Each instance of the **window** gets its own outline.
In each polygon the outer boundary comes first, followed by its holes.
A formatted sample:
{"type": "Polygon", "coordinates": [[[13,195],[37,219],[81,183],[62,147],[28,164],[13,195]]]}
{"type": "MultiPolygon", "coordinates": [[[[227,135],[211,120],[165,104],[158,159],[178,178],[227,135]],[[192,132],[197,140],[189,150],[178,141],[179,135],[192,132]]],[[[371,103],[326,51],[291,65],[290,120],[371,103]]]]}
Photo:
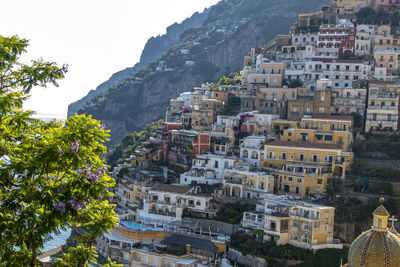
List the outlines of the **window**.
{"type": "Polygon", "coordinates": [[[287,155],[286,152],[283,152],[281,158],[282,159],[286,160],[287,159],[287,155]]]}
{"type": "Polygon", "coordinates": [[[225,146],[221,146],[221,151],[224,152],[225,152],[225,146]]]}
{"type": "Polygon", "coordinates": [[[201,204],[200,201],[197,201],[196,204],[198,206],[202,205],[201,204]]]}
{"type": "Polygon", "coordinates": [[[290,176],[288,178],[289,181],[292,181],[293,178],[290,176]]]}
{"type": "Polygon", "coordinates": [[[321,179],[317,179],[317,184],[322,184],[323,182],[323,180],[321,179]]]}
{"type": "Polygon", "coordinates": [[[333,136],[331,135],[325,135],[324,138],[325,141],[332,141],[333,140],[333,136]]]}
{"type": "Polygon", "coordinates": [[[304,161],[304,157],[305,159],[304,154],[300,154],[299,156],[299,160],[302,161],[304,161]]]}
{"type": "Polygon", "coordinates": [[[318,155],[315,155],[315,153],[312,157],[313,162],[317,162],[318,160],[318,155]]]}
{"type": "Polygon", "coordinates": [[[302,178],[297,178],[297,182],[300,183],[302,183],[302,178]]]}
{"type": "Polygon", "coordinates": [[[316,134],[315,137],[317,140],[323,140],[323,135],[321,134],[316,134]]]}
{"type": "Polygon", "coordinates": [[[218,168],[218,161],[215,161],[214,166],[216,168],[218,168]]]}
{"type": "Polygon", "coordinates": [[[310,225],[307,223],[303,223],[302,227],[304,231],[305,230],[307,231],[310,230],[310,225]]]}
{"type": "Polygon", "coordinates": [[[292,233],[290,237],[292,241],[293,240],[298,240],[298,238],[297,233],[292,233]]]}
{"type": "Polygon", "coordinates": [[[274,159],[274,152],[269,152],[269,157],[270,159],[274,159]]]}
{"type": "Polygon", "coordinates": [[[217,151],[221,150],[219,148],[221,147],[217,146],[216,147],[216,151],[217,151]]]}

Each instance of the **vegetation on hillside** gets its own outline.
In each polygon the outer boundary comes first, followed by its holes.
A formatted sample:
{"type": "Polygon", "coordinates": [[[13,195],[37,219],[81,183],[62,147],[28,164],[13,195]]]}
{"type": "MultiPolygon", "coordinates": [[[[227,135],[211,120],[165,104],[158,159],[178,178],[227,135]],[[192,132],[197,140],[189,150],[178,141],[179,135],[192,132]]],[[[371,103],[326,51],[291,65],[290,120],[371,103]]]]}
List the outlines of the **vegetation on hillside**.
{"type": "Polygon", "coordinates": [[[108,164],[112,167],[116,166],[119,163],[123,163],[124,159],[130,156],[135,154],[135,151],[144,147],[143,143],[149,141],[150,137],[156,133],[157,129],[161,126],[164,121],[160,120],[156,121],[150,123],[146,125],[142,131],[138,132],[133,132],[125,136],[122,140],[121,144],[116,146],[108,153],[107,153],[106,157],[108,164]]]}
{"type": "Polygon", "coordinates": [[[366,7],[359,10],[360,11],[356,14],[357,16],[357,22],[364,24],[383,25],[400,26],[400,11],[392,12],[394,13],[389,13],[382,11],[376,11],[371,8],[366,7]]]}
{"type": "Polygon", "coordinates": [[[251,234],[247,234],[244,232],[238,232],[231,235],[231,239],[230,246],[246,255],[248,254],[266,259],[268,266],[278,267],[279,266],[287,266],[289,261],[294,261],[298,263],[296,266],[307,267],[321,266],[328,267],[335,267],[340,266],[341,258],[345,263],[347,260],[347,256],[348,252],[346,248],[341,250],[335,249],[326,249],[318,250],[314,254],[312,250],[303,249],[295,247],[289,245],[277,246],[275,242],[271,241],[267,242],[262,241],[262,235],[255,236],[251,234]]]}
{"type": "Polygon", "coordinates": [[[224,222],[232,224],[240,224],[240,223],[243,218],[243,213],[246,211],[250,211],[255,210],[255,205],[253,204],[244,204],[238,201],[234,203],[224,203],[222,207],[218,210],[216,215],[215,220],[224,222]]]}

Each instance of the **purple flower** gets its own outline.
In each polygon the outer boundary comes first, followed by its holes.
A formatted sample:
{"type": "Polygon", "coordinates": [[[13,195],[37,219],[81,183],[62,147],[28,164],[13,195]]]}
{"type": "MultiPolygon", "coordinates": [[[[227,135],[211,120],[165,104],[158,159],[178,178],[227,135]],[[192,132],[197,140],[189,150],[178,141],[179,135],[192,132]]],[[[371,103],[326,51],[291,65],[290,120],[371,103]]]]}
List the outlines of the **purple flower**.
{"type": "Polygon", "coordinates": [[[38,155],[38,151],[35,151],[34,154],[37,155],[38,155]]]}
{"type": "Polygon", "coordinates": [[[72,199],[67,202],[67,203],[71,204],[71,205],[75,203],[76,197],[74,196],[73,195],[72,199]]]}
{"type": "Polygon", "coordinates": [[[58,148],[57,152],[59,153],[63,153],[64,151],[60,148],[58,148]]]}
{"type": "Polygon", "coordinates": [[[100,125],[103,130],[106,129],[106,125],[103,123],[101,124],[100,125]]]}
{"type": "Polygon", "coordinates": [[[59,193],[63,193],[64,191],[64,189],[62,188],[58,188],[57,191],[59,193]]]}
{"type": "Polygon", "coordinates": [[[69,65],[67,64],[63,64],[62,68],[60,69],[65,73],[69,72],[68,71],[68,69],[69,65]]]}
{"type": "Polygon", "coordinates": [[[70,148],[71,151],[76,153],[77,151],[78,153],[79,147],[79,143],[76,141],[74,141],[71,145],[71,150],[70,148]]]}
{"type": "Polygon", "coordinates": [[[89,167],[81,167],[80,169],[76,169],[76,172],[80,174],[83,174],[89,181],[94,182],[96,181],[104,175],[107,169],[104,165],[103,167],[95,169],[94,171],[89,167]]]}
{"type": "Polygon", "coordinates": [[[77,210],[86,208],[86,205],[82,202],[80,202],[72,206],[73,208],[73,209],[77,210]]]}
{"type": "Polygon", "coordinates": [[[58,201],[55,206],[55,210],[56,210],[62,213],[65,213],[66,209],[65,211],[65,204],[61,202],[58,201]]]}

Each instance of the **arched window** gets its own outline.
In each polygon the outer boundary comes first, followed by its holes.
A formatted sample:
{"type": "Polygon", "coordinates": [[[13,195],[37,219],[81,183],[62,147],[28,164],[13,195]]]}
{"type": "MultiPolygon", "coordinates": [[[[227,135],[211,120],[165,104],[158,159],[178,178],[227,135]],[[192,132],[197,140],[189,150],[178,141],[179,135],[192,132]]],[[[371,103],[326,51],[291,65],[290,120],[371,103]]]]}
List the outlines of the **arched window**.
{"type": "Polygon", "coordinates": [[[258,159],[258,153],[255,151],[253,151],[251,157],[253,159],[258,159]]]}
{"type": "Polygon", "coordinates": [[[242,154],[243,159],[244,158],[248,158],[248,151],[246,150],[244,150],[242,154]]]}

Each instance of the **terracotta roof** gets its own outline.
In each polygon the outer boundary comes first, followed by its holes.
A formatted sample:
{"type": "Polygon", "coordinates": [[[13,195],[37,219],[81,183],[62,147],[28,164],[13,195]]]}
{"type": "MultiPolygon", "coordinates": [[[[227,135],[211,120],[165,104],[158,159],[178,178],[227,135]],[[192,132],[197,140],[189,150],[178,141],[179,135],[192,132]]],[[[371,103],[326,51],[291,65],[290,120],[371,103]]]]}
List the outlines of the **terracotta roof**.
{"type": "Polygon", "coordinates": [[[347,120],[352,121],[353,119],[353,117],[352,116],[338,115],[323,115],[319,114],[318,116],[318,114],[316,115],[312,118],[311,119],[315,118],[320,119],[324,119],[341,120],[347,120]]]}
{"type": "Polygon", "coordinates": [[[326,149],[333,149],[338,150],[336,149],[341,149],[341,146],[339,145],[333,144],[315,143],[305,142],[285,141],[272,141],[274,142],[267,143],[266,146],[281,146],[294,147],[307,148],[326,149]]]}
{"type": "Polygon", "coordinates": [[[192,187],[185,185],[177,185],[163,184],[159,184],[150,189],[153,190],[165,192],[178,193],[187,193],[192,187]]]}

